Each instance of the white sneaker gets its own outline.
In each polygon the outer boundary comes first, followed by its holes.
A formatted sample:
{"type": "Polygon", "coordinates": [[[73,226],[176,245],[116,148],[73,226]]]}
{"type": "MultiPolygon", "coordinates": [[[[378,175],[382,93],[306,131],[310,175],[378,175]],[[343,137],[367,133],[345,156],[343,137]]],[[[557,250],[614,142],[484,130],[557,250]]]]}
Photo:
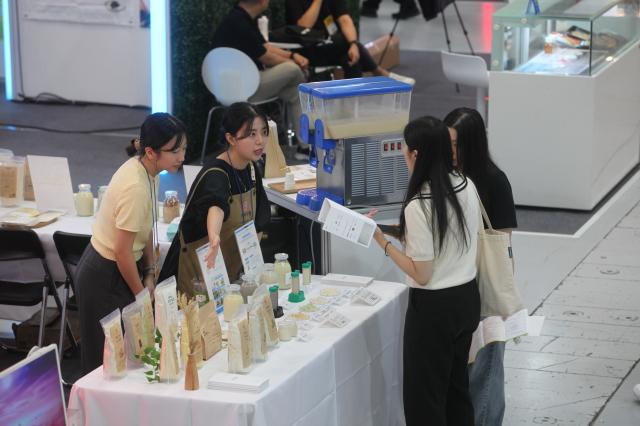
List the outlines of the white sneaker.
{"type": "Polygon", "coordinates": [[[636,397],[637,398],[640,400],[640,384],[638,384],[634,386],[633,390],[636,397]]]}
{"type": "Polygon", "coordinates": [[[396,80],[410,85],[413,86],[415,85],[415,79],[405,76],[390,72],[389,77],[396,80]]]}

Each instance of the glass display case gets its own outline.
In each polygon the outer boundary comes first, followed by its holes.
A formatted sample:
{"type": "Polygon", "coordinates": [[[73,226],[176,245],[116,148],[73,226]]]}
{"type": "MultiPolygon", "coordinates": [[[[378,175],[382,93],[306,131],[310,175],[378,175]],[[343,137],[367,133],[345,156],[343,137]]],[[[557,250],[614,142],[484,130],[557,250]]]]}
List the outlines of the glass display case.
{"type": "Polygon", "coordinates": [[[529,7],[529,0],[515,0],[493,15],[491,71],[509,71],[534,74],[575,75],[593,75],[628,50],[640,37],[640,0],[539,0],[539,14],[534,14],[534,8],[529,7]]]}

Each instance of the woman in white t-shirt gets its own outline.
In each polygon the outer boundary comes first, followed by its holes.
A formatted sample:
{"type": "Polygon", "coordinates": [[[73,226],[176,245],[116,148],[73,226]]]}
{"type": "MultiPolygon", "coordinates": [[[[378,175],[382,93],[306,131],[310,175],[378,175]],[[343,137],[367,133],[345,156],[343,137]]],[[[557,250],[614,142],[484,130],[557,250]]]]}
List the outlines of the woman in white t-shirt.
{"type": "Polygon", "coordinates": [[[135,296],[146,287],[153,293],[158,271],[159,252],[157,226],[158,174],[165,170],[176,172],[183,163],[187,145],[186,130],[181,121],[167,113],[155,113],[147,117],[141,128],[139,139],[133,140],[126,151],[132,158],[125,162],[113,175],[105,194],[93,225],[91,242],[84,251],[77,268],[75,280],[79,311],[81,335],[81,365],[84,375],[102,364],[104,336],[99,320],[118,308],[123,308],[135,300],[135,296]]]}
{"type": "Polygon", "coordinates": [[[453,425],[458,426],[473,425],[474,417],[468,389],[467,364],[472,335],[478,325],[480,313],[480,301],[476,277],[477,234],[479,227],[479,207],[474,184],[456,171],[453,165],[450,137],[447,127],[437,118],[423,117],[412,121],[405,127],[403,153],[411,176],[400,219],[400,234],[405,250],[394,247],[379,229],[375,232],[375,240],[396,265],[406,273],[410,292],[404,331],[404,381],[403,394],[406,425],[453,425]]]}

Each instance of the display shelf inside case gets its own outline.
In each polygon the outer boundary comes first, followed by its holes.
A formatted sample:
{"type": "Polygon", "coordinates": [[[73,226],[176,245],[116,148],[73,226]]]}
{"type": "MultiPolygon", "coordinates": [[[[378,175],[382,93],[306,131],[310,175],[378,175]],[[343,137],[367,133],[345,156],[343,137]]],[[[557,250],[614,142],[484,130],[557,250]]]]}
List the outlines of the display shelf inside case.
{"type": "Polygon", "coordinates": [[[525,73],[571,75],[593,75],[622,54],[640,38],[640,0],[543,0],[539,2],[540,14],[527,14],[527,6],[530,0],[516,0],[493,14],[493,30],[491,71],[511,71],[525,73]]]}

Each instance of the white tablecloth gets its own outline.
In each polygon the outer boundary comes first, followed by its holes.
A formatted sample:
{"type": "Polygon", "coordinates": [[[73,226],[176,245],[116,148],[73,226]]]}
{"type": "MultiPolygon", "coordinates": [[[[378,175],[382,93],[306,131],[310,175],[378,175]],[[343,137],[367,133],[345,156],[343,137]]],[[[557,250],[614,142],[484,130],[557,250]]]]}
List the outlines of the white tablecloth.
{"type": "MultiPolygon", "coordinates": [[[[53,239],[54,232],[59,231],[91,235],[94,217],[82,217],[66,214],[51,224],[43,227],[34,229],[41,241],[45,252],[46,261],[54,281],[64,281],[66,276],[64,269],[56,249],[53,239]]],[[[36,262],[30,262],[12,263],[11,268],[0,268],[0,278],[9,279],[36,280],[42,279],[42,268],[37,260],[36,262]]],[[[32,308],[28,307],[19,307],[0,305],[0,318],[24,320],[30,317],[39,307],[32,308]]],[[[161,254],[161,265],[171,244],[166,237],[167,225],[159,221],[158,226],[161,254]]],[[[18,207],[9,208],[1,207],[0,212],[0,217],[18,207]]],[[[24,207],[35,207],[35,203],[27,203],[24,207]]],[[[53,306],[53,299],[49,299],[48,306],[53,306]]]]}
{"type": "Polygon", "coordinates": [[[349,304],[336,308],[352,320],[342,329],[325,326],[316,327],[309,332],[312,338],[309,342],[294,341],[282,342],[269,353],[269,360],[255,365],[249,374],[269,378],[269,387],[260,394],[206,389],[207,381],[215,372],[226,371],[227,353],[225,349],[206,362],[199,371],[200,390],[184,391],[184,378],[173,384],[148,384],[141,370],[131,370],[125,378],[112,381],[103,379],[101,367],[77,381],[71,392],[68,409],[69,424],[76,425],[266,425],[270,426],[287,425],[313,426],[400,425],[404,424],[402,404],[402,341],[404,317],[408,295],[407,288],[404,284],[375,281],[369,288],[382,296],[382,301],[373,307],[359,304],[349,304]]]}

